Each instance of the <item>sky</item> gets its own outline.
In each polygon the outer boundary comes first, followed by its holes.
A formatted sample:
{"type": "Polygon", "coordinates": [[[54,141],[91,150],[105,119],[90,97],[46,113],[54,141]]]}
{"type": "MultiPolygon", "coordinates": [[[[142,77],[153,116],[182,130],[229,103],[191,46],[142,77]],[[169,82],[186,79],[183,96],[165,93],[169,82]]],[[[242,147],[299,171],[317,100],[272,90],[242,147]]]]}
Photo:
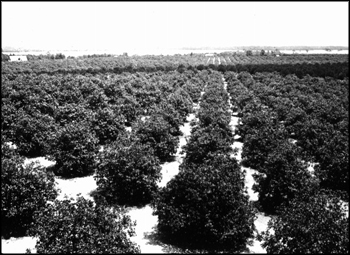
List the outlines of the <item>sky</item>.
{"type": "Polygon", "coordinates": [[[2,47],[7,46],[34,49],[144,49],[192,47],[266,46],[349,46],[349,5],[348,1],[338,2],[190,2],[11,2],[1,1],[1,39],[2,47]]]}

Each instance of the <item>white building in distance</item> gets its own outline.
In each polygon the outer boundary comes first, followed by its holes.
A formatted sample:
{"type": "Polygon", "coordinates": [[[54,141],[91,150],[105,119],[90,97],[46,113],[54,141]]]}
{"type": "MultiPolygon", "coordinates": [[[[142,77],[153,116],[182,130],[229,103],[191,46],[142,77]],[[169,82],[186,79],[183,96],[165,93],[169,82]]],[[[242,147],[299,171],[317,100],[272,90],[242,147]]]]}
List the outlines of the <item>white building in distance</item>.
{"type": "Polygon", "coordinates": [[[9,62],[10,61],[12,62],[17,61],[28,61],[27,56],[23,56],[22,54],[22,56],[18,55],[16,56],[9,56],[10,58],[9,62]]]}

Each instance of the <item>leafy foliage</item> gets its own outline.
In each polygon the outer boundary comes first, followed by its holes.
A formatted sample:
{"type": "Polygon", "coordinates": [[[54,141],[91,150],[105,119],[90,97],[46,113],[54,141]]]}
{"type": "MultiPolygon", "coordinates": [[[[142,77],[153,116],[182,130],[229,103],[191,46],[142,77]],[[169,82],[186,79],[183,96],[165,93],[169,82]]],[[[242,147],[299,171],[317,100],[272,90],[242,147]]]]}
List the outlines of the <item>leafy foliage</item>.
{"type": "Polygon", "coordinates": [[[317,254],[322,253],[329,254],[333,253],[344,254],[349,254],[349,227],[348,216],[345,215],[341,202],[338,197],[330,193],[323,192],[313,195],[307,193],[303,196],[290,202],[289,207],[282,207],[278,215],[269,222],[267,231],[262,233],[261,239],[263,242],[262,246],[266,248],[267,252],[272,254],[287,253],[305,253],[317,254]]]}
{"type": "Polygon", "coordinates": [[[244,177],[239,168],[235,159],[231,158],[227,155],[219,154],[214,154],[200,165],[187,165],[160,191],[159,195],[153,205],[155,208],[155,214],[159,218],[158,230],[170,240],[178,242],[178,244],[188,246],[192,248],[205,248],[212,251],[219,250],[237,251],[245,247],[248,238],[252,237],[253,230],[254,214],[252,208],[249,204],[247,195],[244,191],[244,177]]]}
{"type": "Polygon", "coordinates": [[[320,180],[320,187],[344,192],[344,198],[348,197],[349,190],[348,185],[348,173],[347,169],[348,161],[348,110],[349,106],[348,93],[348,79],[340,80],[329,77],[324,78],[307,75],[301,78],[296,74],[284,76],[278,72],[268,73],[260,73],[256,72],[252,75],[246,72],[237,73],[229,72],[225,74],[228,81],[228,90],[235,94],[233,101],[234,107],[238,109],[242,123],[238,126],[236,134],[240,135],[244,144],[242,153],[243,163],[247,166],[257,169],[264,169],[269,154],[281,143],[291,142],[296,144],[299,148],[296,158],[305,161],[317,163],[315,170],[316,177],[320,180]]]}
{"type": "Polygon", "coordinates": [[[174,108],[174,109],[178,111],[180,115],[184,122],[186,119],[186,117],[190,112],[191,114],[193,102],[190,96],[184,89],[180,88],[173,93],[169,95],[168,99],[168,103],[171,104],[174,108]]]}
{"type": "Polygon", "coordinates": [[[60,106],[59,105],[55,111],[55,115],[54,116],[57,124],[61,126],[64,126],[73,122],[85,121],[89,121],[93,120],[93,111],[87,108],[87,106],[82,103],[83,104],[75,103],[65,103],[64,105],[60,106]]]}
{"type": "Polygon", "coordinates": [[[283,203],[287,203],[286,204],[300,193],[317,188],[318,183],[312,177],[307,169],[307,165],[299,160],[298,159],[298,150],[295,145],[288,142],[284,142],[279,145],[272,151],[268,155],[265,164],[258,168],[259,173],[254,176],[256,182],[253,186],[253,190],[259,193],[259,202],[265,212],[271,213],[275,213],[277,208],[283,203]]]}
{"type": "Polygon", "coordinates": [[[54,253],[71,253],[75,254],[80,253],[140,253],[140,249],[136,244],[131,242],[129,238],[135,234],[134,229],[134,225],[128,215],[127,217],[120,207],[110,208],[106,206],[98,205],[95,206],[92,201],[84,199],[83,197],[78,197],[76,202],[66,199],[62,201],[57,200],[41,210],[36,212],[35,217],[35,221],[28,233],[38,238],[36,246],[37,253],[41,254],[54,253]]]}
{"type": "MultiPolygon", "coordinates": [[[[201,98],[199,111],[194,122],[193,134],[185,148],[186,156],[177,181],[171,186],[173,190],[187,190],[173,197],[183,197],[186,206],[181,207],[181,201],[171,202],[167,208],[180,208],[182,218],[173,215],[173,211],[164,209],[164,226],[172,223],[175,229],[168,228],[169,235],[187,238],[194,245],[201,237],[229,250],[239,250],[246,242],[249,230],[241,232],[231,220],[226,223],[219,220],[222,211],[224,220],[227,212],[220,207],[220,202],[205,200],[211,196],[203,192],[218,184],[219,177],[207,169],[222,169],[216,158],[227,157],[232,151],[233,134],[229,126],[228,96],[222,83],[222,76],[217,70],[223,72],[228,82],[227,90],[231,95],[232,111],[237,112],[242,121],[237,133],[244,143],[242,156],[246,163],[258,170],[256,190],[264,210],[274,212],[282,205],[290,206],[290,200],[302,193],[318,187],[318,183],[306,172],[304,161],[316,161],[315,174],[323,188],[349,192],[348,185],[348,55],[311,56],[249,56],[238,54],[222,53],[219,58],[225,57],[225,65],[205,64],[208,58],[203,55],[147,56],[118,57],[98,56],[77,59],[30,61],[21,63],[7,62],[2,65],[1,106],[1,128],[3,141],[10,141],[17,145],[20,154],[28,156],[44,156],[48,153],[56,162],[56,173],[68,177],[83,176],[93,173],[98,162],[99,166],[100,193],[111,203],[132,204],[149,203],[157,191],[156,183],[159,179],[159,161],[165,161],[173,156],[178,144],[179,127],[193,110],[192,105],[201,98]],[[100,158],[96,157],[98,145],[107,145],[100,158]],[[124,125],[132,126],[133,131],[130,135],[124,131],[124,125]],[[296,139],[297,148],[289,143],[289,138],[296,139]],[[199,200],[197,209],[189,203],[199,200]],[[201,210],[198,214],[184,211],[201,210]],[[231,239],[230,228],[233,234],[237,239],[231,239]],[[206,202],[201,206],[202,196],[206,202]],[[146,116],[145,122],[139,119],[146,116]]],[[[18,157],[11,152],[5,159],[16,161],[18,157]]],[[[230,197],[225,187],[221,195],[230,197]]],[[[22,163],[6,163],[11,167],[22,163]]],[[[243,219],[245,228],[250,220],[243,219]]],[[[170,195],[163,201],[173,201],[170,195]]]]}
{"type": "Polygon", "coordinates": [[[269,153],[273,151],[279,144],[286,142],[288,138],[288,134],[284,127],[278,124],[276,125],[268,125],[262,126],[258,129],[254,129],[250,130],[248,135],[246,135],[243,146],[243,150],[242,155],[244,165],[257,169],[263,168],[266,162],[269,153]]]}
{"type": "Polygon", "coordinates": [[[31,157],[45,156],[49,149],[49,140],[55,133],[57,128],[54,119],[50,116],[46,114],[42,114],[38,113],[28,114],[21,109],[16,113],[15,122],[10,123],[11,132],[7,135],[8,139],[12,141],[17,145],[19,153],[24,156],[31,157]]]}
{"type": "Polygon", "coordinates": [[[104,73],[109,72],[119,74],[125,72],[131,73],[140,72],[173,71],[177,70],[178,73],[186,73],[187,71],[208,69],[209,70],[234,71],[240,72],[245,71],[252,73],[261,72],[272,72],[277,71],[284,75],[295,74],[299,77],[303,77],[307,74],[318,77],[324,77],[328,76],[342,79],[349,76],[348,65],[348,54],[320,55],[291,55],[281,56],[277,58],[273,56],[259,56],[255,55],[249,56],[238,54],[226,53],[230,60],[226,66],[207,63],[208,58],[202,54],[188,54],[184,55],[176,54],[172,56],[131,56],[126,58],[123,56],[91,56],[88,58],[82,58],[62,60],[54,60],[54,56],[51,54],[51,60],[47,59],[39,61],[13,62],[3,62],[3,66],[2,70],[4,74],[19,74],[23,73],[46,74],[87,74],[104,73]]]}
{"type": "Polygon", "coordinates": [[[209,153],[218,152],[227,154],[233,151],[230,146],[233,142],[233,136],[232,132],[228,127],[222,128],[217,124],[213,124],[206,127],[194,127],[190,138],[187,144],[183,146],[183,150],[186,154],[185,161],[193,163],[200,163],[206,158],[209,153]]]}
{"type": "Polygon", "coordinates": [[[199,125],[204,126],[208,126],[212,124],[216,124],[224,128],[229,125],[231,119],[231,115],[230,112],[228,112],[226,107],[221,105],[216,107],[213,104],[201,102],[201,105],[199,110],[197,114],[199,121],[199,125]]]}
{"type": "Polygon", "coordinates": [[[117,113],[113,109],[109,108],[105,108],[97,110],[95,114],[95,118],[92,121],[92,127],[95,132],[100,144],[104,145],[117,139],[119,135],[123,135],[125,131],[125,127],[124,125],[125,119],[123,115],[117,113]]]}
{"type": "Polygon", "coordinates": [[[316,166],[315,171],[316,176],[320,179],[320,183],[321,187],[326,188],[333,190],[345,191],[349,195],[349,173],[348,169],[349,165],[349,145],[348,136],[343,135],[339,131],[332,134],[330,139],[326,141],[326,144],[320,148],[321,154],[319,158],[319,165],[316,166]]]}
{"type": "Polygon", "coordinates": [[[99,163],[97,164],[95,180],[98,186],[97,191],[103,196],[109,204],[136,205],[143,205],[149,203],[158,189],[157,184],[161,177],[160,172],[161,169],[158,158],[154,156],[152,148],[145,145],[134,139],[129,139],[125,137],[122,137],[108,146],[99,154],[99,163]]]}
{"type": "Polygon", "coordinates": [[[153,149],[156,156],[163,162],[167,160],[176,153],[177,146],[179,142],[179,137],[172,135],[176,132],[171,125],[160,115],[154,114],[144,121],[142,120],[135,122],[132,128],[134,134],[140,139],[141,143],[147,145],[153,149]]]}
{"type": "Polygon", "coordinates": [[[54,176],[51,172],[47,172],[45,168],[34,166],[34,163],[24,166],[23,167],[24,158],[20,156],[6,144],[2,144],[1,149],[1,178],[2,182],[1,187],[1,213],[2,237],[8,238],[10,236],[23,236],[34,219],[34,212],[40,210],[46,206],[47,201],[53,201],[57,196],[57,190],[55,189],[54,176]]]}
{"type": "Polygon", "coordinates": [[[56,161],[56,164],[54,168],[55,174],[65,177],[80,177],[89,175],[93,173],[95,168],[95,157],[97,154],[99,141],[92,129],[91,131],[90,123],[85,121],[75,122],[69,123],[60,129],[52,140],[51,152],[50,157],[56,161]]]}
{"type": "Polygon", "coordinates": [[[165,100],[162,100],[158,105],[158,106],[150,110],[151,115],[160,115],[163,119],[169,123],[171,127],[170,132],[171,135],[176,136],[182,135],[182,133],[179,126],[183,124],[183,120],[180,115],[178,111],[176,111],[174,107],[165,100]]]}

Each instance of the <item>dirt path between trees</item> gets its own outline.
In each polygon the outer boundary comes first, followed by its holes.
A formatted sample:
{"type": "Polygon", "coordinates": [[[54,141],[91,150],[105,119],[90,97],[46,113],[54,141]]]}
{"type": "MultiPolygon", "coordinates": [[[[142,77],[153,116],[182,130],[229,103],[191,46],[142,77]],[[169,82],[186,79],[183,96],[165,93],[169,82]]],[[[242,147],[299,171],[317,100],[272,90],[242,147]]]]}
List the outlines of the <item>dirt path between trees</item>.
{"type": "MultiPolygon", "coordinates": [[[[245,170],[245,185],[247,189],[249,197],[250,197],[250,201],[258,201],[258,194],[253,191],[252,187],[255,182],[252,175],[258,171],[250,168],[243,167],[241,166],[242,171],[245,170]]],[[[267,229],[267,224],[271,217],[267,216],[262,212],[257,213],[257,218],[254,223],[256,228],[259,233],[267,229]]],[[[261,247],[261,242],[254,238],[252,245],[247,247],[249,249],[249,253],[266,253],[265,249],[261,247]]],[[[234,141],[231,148],[238,148],[238,153],[234,156],[240,164],[241,161],[241,155],[243,146],[243,142],[234,141]]],[[[233,132],[234,132],[240,120],[237,116],[237,112],[233,112],[230,110],[232,114],[230,124],[233,132]]],[[[229,104],[231,109],[231,105],[232,107],[231,100],[233,95],[229,94],[229,104]]],[[[222,76],[223,83],[224,81],[224,87],[227,91],[227,83],[222,76]]],[[[235,139],[240,138],[236,134],[235,139]]]]}
{"type": "MultiPolygon", "coordinates": [[[[168,253],[169,251],[167,247],[168,246],[156,244],[152,240],[152,233],[154,233],[155,228],[158,224],[158,220],[157,216],[152,215],[153,211],[151,207],[148,205],[142,208],[131,208],[128,213],[133,221],[134,219],[137,223],[135,229],[136,235],[130,239],[139,245],[140,245],[141,253],[168,253]]],[[[182,146],[186,144],[191,134],[191,129],[190,122],[196,118],[195,115],[199,107],[200,102],[201,98],[204,93],[203,89],[198,103],[193,105],[194,113],[188,114],[186,121],[183,126],[180,126],[180,130],[181,130],[183,134],[180,138],[179,146],[175,155],[175,161],[163,163],[161,172],[162,176],[162,180],[157,184],[161,187],[166,186],[167,182],[171,180],[179,171],[179,166],[186,154],[181,154],[182,146]]]]}

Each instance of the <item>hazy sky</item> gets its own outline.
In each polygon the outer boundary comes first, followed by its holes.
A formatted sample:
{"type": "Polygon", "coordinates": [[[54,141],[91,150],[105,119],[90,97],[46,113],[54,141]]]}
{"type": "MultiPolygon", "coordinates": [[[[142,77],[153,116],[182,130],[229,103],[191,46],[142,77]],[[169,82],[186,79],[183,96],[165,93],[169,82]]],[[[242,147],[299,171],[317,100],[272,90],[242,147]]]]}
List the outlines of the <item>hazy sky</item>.
{"type": "Polygon", "coordinates": [[[348,46],[349,2],[341,2],[168,2],[1,2],[2,46],[51,49],[81,49],[85,48],[94,49],[112,49],[192,47],[211,46],[215,47],[242,46],[348,46]]]}

